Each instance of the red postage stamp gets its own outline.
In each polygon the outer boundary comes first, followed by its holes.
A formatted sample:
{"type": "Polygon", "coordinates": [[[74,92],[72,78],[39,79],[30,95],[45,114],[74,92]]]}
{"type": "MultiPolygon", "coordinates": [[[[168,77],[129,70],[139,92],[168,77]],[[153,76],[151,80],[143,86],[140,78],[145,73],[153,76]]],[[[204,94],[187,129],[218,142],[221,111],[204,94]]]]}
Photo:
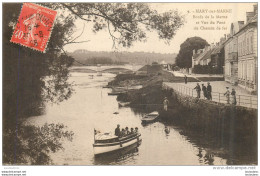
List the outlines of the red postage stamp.
{"type": "Polygon", "coordinates": [[[11,42],[20,44],[27,47],[43,52],[45,51],[47,44],[51,34],[52,28],[54,24],[55,18],[57,14],[57,12],[48,8],[44,7],[31,3],[24,3],[17,23],[11,39],[11,42]]]}

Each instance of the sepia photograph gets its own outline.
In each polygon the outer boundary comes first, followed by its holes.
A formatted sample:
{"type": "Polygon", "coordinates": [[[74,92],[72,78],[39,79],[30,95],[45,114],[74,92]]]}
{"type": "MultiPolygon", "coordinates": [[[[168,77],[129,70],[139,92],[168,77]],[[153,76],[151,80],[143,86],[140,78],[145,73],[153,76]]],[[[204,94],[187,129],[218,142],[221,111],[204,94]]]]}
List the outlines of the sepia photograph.
{"type": "Polygon", "coordinates": [[[256,172],[254,166],[258,166],[258,2],[211,3],[141,2],[24,2],[15,3],[2,2],[2,166],[118,166],[217,166],[226,169],[230,166],[234,169],[240,169],[236,166],[246,166],[241,174],[256,172]]]}

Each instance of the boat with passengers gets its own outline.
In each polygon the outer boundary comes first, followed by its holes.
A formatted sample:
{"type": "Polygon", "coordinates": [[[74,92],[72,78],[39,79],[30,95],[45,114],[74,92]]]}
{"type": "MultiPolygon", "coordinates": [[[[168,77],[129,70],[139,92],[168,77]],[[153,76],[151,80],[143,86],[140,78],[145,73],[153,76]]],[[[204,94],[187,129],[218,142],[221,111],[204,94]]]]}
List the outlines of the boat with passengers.
{"type": "Polygon", "coordinates": [[[99,133],[95,131],[94,138],[94,142],[93,147],[94,151],[94,155],[98,155],[107,153],[114,152],[118,151],[130,146],[137,144],[138,147],[140,145],[142,140],[141,138],[141,134],[137,132],[120,137],[117,136],[111,133],[99,133]]]}

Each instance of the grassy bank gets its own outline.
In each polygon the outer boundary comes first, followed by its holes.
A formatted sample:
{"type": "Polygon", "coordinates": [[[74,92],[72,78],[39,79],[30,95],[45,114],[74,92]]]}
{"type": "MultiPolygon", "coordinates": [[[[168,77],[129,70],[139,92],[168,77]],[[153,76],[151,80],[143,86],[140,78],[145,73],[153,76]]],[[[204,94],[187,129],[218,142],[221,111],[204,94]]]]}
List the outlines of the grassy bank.
{"type": "MultiPolygon", "coordinates": [[[[163,99],[165,96],[162,92],[162,85],[163,81],[172,82],[184,82],[184,78],[182,77],[178,77],[174,76],[171,72],[166,71],[162,69],[164,68],[159,65],[153,65],[151,66],[145,66],[139,69],[136,73],[128,74],[118,74],[113,81],[109,82],[108,84],[109,86],[120,87],[142,85],[142,89],[128,91],[128,93],[120,95],[116,98],[120,101],[123,101],[130,102],[132,107],[133,106],[137,106],[145,104],[156,104],[159,106],[158,104],[162,104],[163,99]]],[[[189,83],[190,82],[197,82],[198,80],[194,78],[188,78],[189,83]]]]}
{"type": "MultiPolygon", "coordinates": [[[[136,73],[126,74],[118,74],[113,81],[108,83],[109,86],[120,87],[134,86],[138,85],[142,85],[142,88],[137,90],[129,90],[126,94],[122,94],[117,97],[118,101],[130,102],[131,106],[140,107],[140,105],[149,105],[153,104],[157,107],[161,106],[162,108],[162,103],[165,96],[171,96],[166,93],[166,94],[162,92],[162,82],[167,82],[184,83],[184,77],[180,77],[176,76],[169,72],[164,70],[162,66],[158,65],[146,65],[138,70],[136,73]]],[[[198,82],[198,80],[192,77],[188,77],[188,82],[198,82]]],[[[221,80],[224,78],[210,78],[216,81],[221,80]]],[[[173,102],[169,106],[179,106],[173,102]]],[[[205,80],[209,81],[208,78],[199,78],[205,81],[205,80]]],[[[176,107],[172,107],[172,109],[176,109],[176,107]]],[[[170,100],[171,102],[175,100],[170,100]]]]}

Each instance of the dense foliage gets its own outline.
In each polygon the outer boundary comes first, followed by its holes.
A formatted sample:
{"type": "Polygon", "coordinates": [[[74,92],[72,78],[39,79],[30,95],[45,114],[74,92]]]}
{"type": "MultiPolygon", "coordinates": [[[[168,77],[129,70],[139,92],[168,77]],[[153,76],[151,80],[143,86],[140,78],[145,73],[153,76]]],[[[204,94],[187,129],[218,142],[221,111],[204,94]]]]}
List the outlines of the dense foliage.
{"type": "Polygon", "coordinates": [[[26,116],[34,115],[37,108],[42,106],[43,102],[46,101],[59,102],[69,98],[72,92],[72,87],[67,81],[69,73],[67,68],[72,65],[73,59],[70,57],[59,52],[58,48],[62,46],[64,42],[63,38],[69,33],[71,32],[73,25],[64,24],[59,22],[59,17],[53,29],[52,35],[50,39],[46,53],[42,53],[9,42],[12,34],[14,25],[20,12],[22,4],[3,4],[3,101],[4,111],[3,118],[4,122],[10,121],[11,125],[15,120],[16,118],[20,118],[26,116]],[[48,76],[48,81],[44,80],[48,76]],[[61,30],[59,26],[62,26],[61,30]],[[19,117],[16,117],[17,113],[19,117]]]}
{"type": "Polygon", "coordinates": [[[192,60],[193,50],[195,49],[196,53],[198,49],[202,49],[203,48],[207,45],[208,45],[207,41],[199,37],[190,37],[192,38],[187,38],[186,41],[185,41],[180,45],[180,49],[178,54],[176,58],[176,65],[181,68],[191,68],[192,66],[192,60]]]}
{"type": "MultiPolygon", "coordinates": [[[[45,102],[49,102],[57,103],[67,99],[72,95],[72,85],[67,82],[69,73],[68,68],[73,62],[73,58],[70,57],[61,53],[59,49],[64,44],[64,38],[72,32],[73,24],[70,20],[70,17],[61,19],[61,17],[57,18],[48,46],[45,54],[10,42],[14,26],[21,10],[22,4],[13,3],[7,4],[7,3],[3,5],[3,147],[3,162],[10,164],[20,164],[25,163],[25,158],[28,163],[42,164],[39,162],[47,162],[47,158],[43,153],[46,149],[43,147],[35,148],[36,146],[26,142],[25,132],[30,131],[32,139],[31,140],[39,138],[43,133],[37,132],[38,128],[23,125],[24,118],[34,115],[39,115],[43,108],[45,102]],[[29,153],[35,150],[40,155],[29,153]],[[21,149],[27,147],[28,152],[21,149]]],[[[56,138],[55,134],[51,133],[49,134],[53,134],[53,138],[56,138]]],[[[48,128],[50,133],[52,131],[48,128]]]]}
{"type": "Polygon", "coordinates": [[[193,73],[200,74],[220,74],[220,72],[218,68],[219,67],[214,67],[210,65],[195,65],[193,69],[193,73]]]}
{"type": "Polygon", "coordinates": [[[158,38],[166,40],[167,43],[174,37],[178,29],[183,25],[184,21],[184,17],[176,10],[174,10],[160,14],[155,10],[151,9],[149,5],[144,3],[56,3],[54,4],[45,4],[56,10],[61,10],[64,12],[69,12],[73,17],[89,22],[93,22],[92,32],[97,32],[104,29],[108,29],[109,33],[113,40],[115,45],[120,45],[124,47],[128,47],[132,46],[134,41],[145,41],[147,37],[145,32],[155,30],[158,34],[158,38]]]}
{"type": "Polygon", "coordinates": [[[19,131],[18,133],[12,130],[7,130],[3,135],[4,139],[3,148],[3,160],[5,164],[20,164],[41,165],[45,165],[52,164],[52,161],[49,156],[50,152],[55,152],[59,150],[63,149],[62,144],[62,140],[67,140],[72,141],[73,136],[73,132],[64,130],[66,127],[62,124],[45,124],[41,127],[37,127],[30,125],[18,125],[17,127],[19,131]],[[13,136],[17,136],[15,140],[13,140],[13,136]]]}
{"type": "Polygon", "coordinates": [[[106,65],[121,65],[126,64],[129,62],[125,62],[115,61],[113,60],[109,57],[90,57],[92,58],[81,60],[79,61],[81,62],[74,62],[74,64],[72,65],[78,66],[82,66],[82,64],[89,65],[99,65],[97,64],[106,65]]]}

